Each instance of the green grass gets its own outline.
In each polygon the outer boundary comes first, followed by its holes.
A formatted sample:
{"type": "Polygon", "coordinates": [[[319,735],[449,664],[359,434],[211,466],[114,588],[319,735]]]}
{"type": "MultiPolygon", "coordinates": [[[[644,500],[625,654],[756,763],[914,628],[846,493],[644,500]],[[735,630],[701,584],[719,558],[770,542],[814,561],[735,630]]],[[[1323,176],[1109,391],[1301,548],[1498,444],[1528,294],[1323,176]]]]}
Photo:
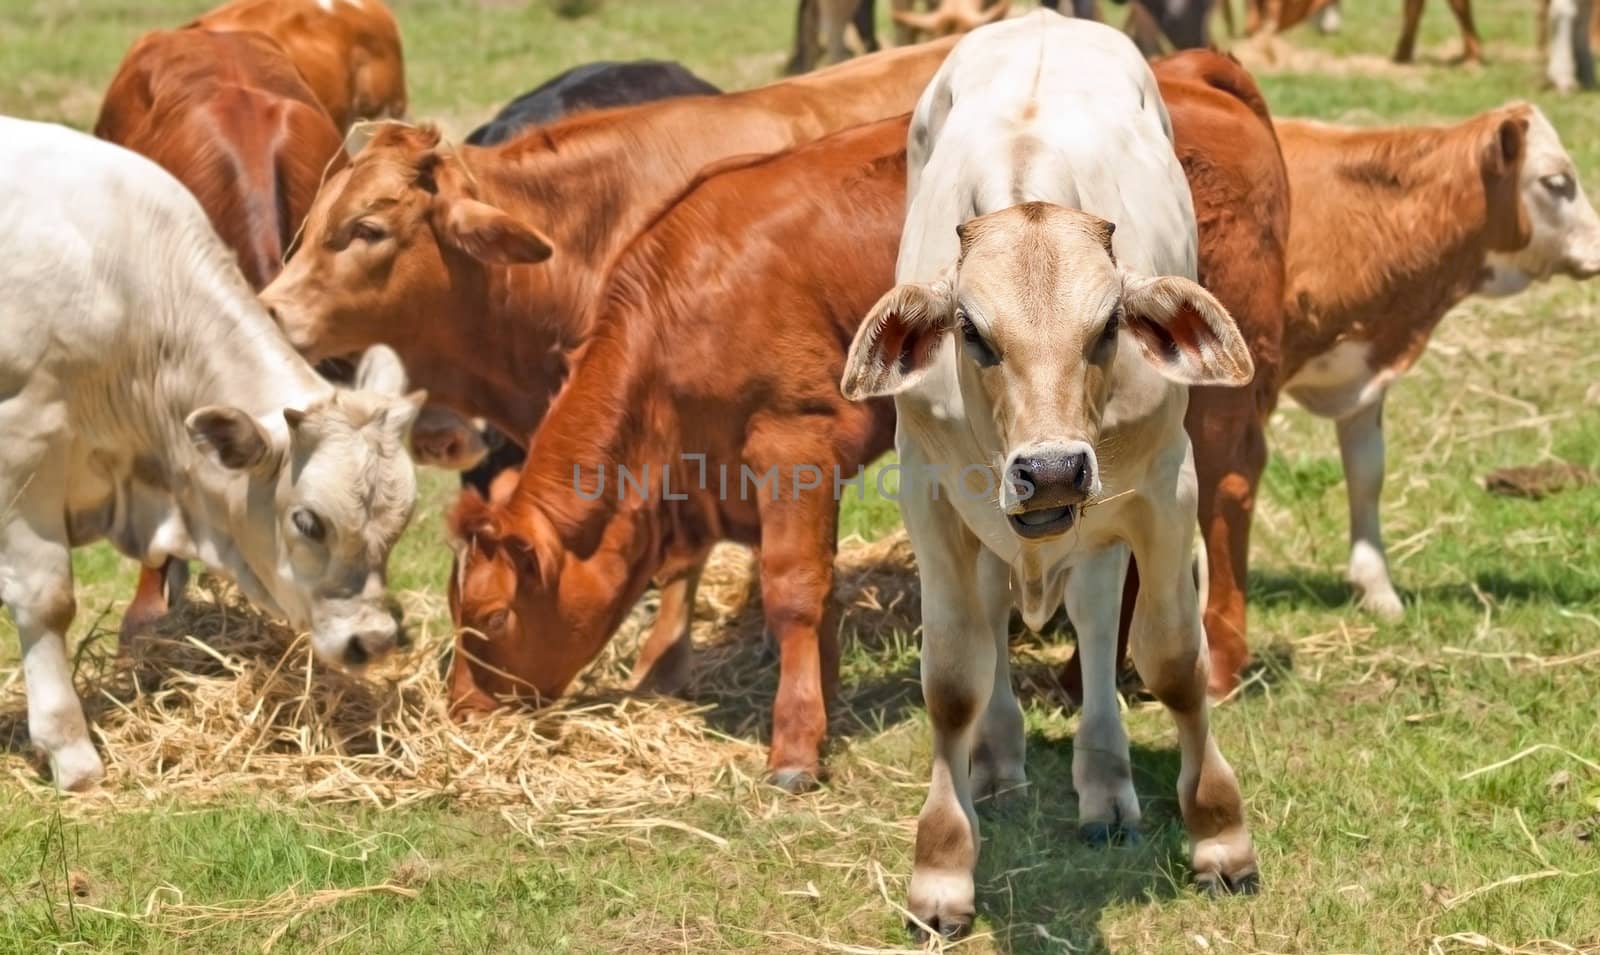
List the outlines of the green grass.
{"type": "MultiPolygon", "coordinates": [[[[1472,933],[1510,949],[1548,939],[1600,951],[1600,774],[1551,749],[1467,779],[1466,775],[1541,743],[1600,761],[1599,659],[1559,662],[1600,642],[1600,487],[1567,492],[1536,503],[1491,497],[1481,489],[1485,471],[1555,456],[1600,469],[1600,417],[1584,395],[1600,375],[1594,335],[1597,290],[1560,282],[1502,304],[1472,303],[1457,311],[1389,402],[1390,470],[1383,516],[1408,617],[1380,628],[1355,613],[1344,581],[1344,497],[1331,426],[1290,408],[1279,413],[1253,551],[1252,637],[1266,664],[1250,692],[1217,713],[1216,729],[1241,778],[1266,880],[1261,897],[1210,902],[1188,890],[1173,788],[1178,763],[1166,715],[1144,705],[1129,711],[1135,772],[1152,831],[1142,848],[1093,852],[1075,842],[1069,717],[1045,695],[1027,692],[1031,791],[986,815],[975,952],[1355,952],[1475,951],[1472,933]]],[[[659,830],[647,836],[544,830],[535,806],[500,814],[438,801],[392,810],[281,802],[257,792],[231,792],[204,806],[155,795],[112,814],[51,797],[21,758],[6,756],[0,797],[0,951],[586,952],[822,950],[819,941],[872,948],[907,945],[898,913],[928,758],[928,730],[915,693],[916,635],[847,625],[844,692],[828,789],[789,799],[750,782],[759,765],[734,766],[704,799],[642,809],[727,840],[724,847],[687,832],[659,830]],[[417,895],[359,894],[293,915],[249,914],[273,895],[367,886],[392,879],[417,895]],[[159,911],[179,899],[225,907],[237,916],[191,926],[159,911]]],[[[786,54],[793,11],[786,0],[605,0],[595,16],[561,20],[547,4],[399,2],[415,110],[459,136],[513,95],[573,64],[599,58],[674,57],[718,84],[736,88],[773,77],[786,54]]],[[[1442,64],[1458,47],[1443,4],[1430,5],[1415,71],[1263,76],[1264,89],[1279,115],[1422,122],[1458,117],[1518,96],[1539,101],[1562,132],[1591,192],[1600,192],[1600,116],[1593,97],[1561,99],[1538,92],[1530,13],[1520,0],[1479,0],[1490,65],[1470,72],[1442,64]]],[[[0,0],[0,111],[88,126],[120,54],[139,29],[182,22],[195,8],[149,0],[0,0]]],[[[451,483],[435,475],[394,564],[396,587],[440,595],[449,564],[439,518],[451,483]]],[[[1343,36],[1291,33],[1293,43],[1326,53],[1381,58],[1392,48],[1399,3],[1351,4],[1343,36]]],[[[79,553],[80,635],[128,598],[134,573],[104,548],[79,553]]],[[[714,725],[759,742],[771,675],[741,699],[715,698],[714,725]]],[[[848,506],[840,533],[875,537],[896,523],[894,506],[874,500],[848,506]]],[[[1019,659],[1024,686],[1038,687],[1060,649],[1030,643],[1019,659]]],[[[4,623],[0,679],[15,684],[15,636],[4,623]]]]}

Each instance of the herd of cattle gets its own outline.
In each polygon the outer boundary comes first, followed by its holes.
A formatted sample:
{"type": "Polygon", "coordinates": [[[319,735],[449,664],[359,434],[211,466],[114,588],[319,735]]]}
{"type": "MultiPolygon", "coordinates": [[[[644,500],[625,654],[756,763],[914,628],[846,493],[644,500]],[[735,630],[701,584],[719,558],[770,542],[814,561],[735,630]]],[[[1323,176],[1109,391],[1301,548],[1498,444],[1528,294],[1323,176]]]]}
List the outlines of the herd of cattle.
{"type": "Polygon", "coordinates": [[[633,674],[637,686],[672,693],[687,682],[695,590],[711,547],[726,539],[758,548],[762,606],[780,665],[768,770],[789,791],[814,786],[840,663],[832,577],[841,484],[893,446],[900,456],[900,502],[921,575],[924,693],[935,732],[932,784],[917,830],[910,910],[926,927],[957,933],[971,921],[978,836],[973,800],[1024,781],[1023,725],[1006,664],[1012,606],[1036,629],[1064,605],[1079,642],[1063,683],[1084,708],[1073,768],[1085,835],[1104,841],[1133,834],[1140,820],[1114,682],[1125,653],[1177,722],[1182,755],[1179,797],[1200,885],[1248,892],[1257,874],[1236,780],[1208,728],[1208,700],[1234,689],[1247,658],[1245,589],[1251,517],[1267,451],[1264,427],[1282,392],[1336,425],[1350,498],[1350,576],[1367,611],[1400,617],[1380,534],[1384,398],[1450,308],[1471,294],[1509,295],[1552,275],[1600,275],[1600,224],[1556,131],[1536,106],[1513,102],[1446,126],[1358,128],[1272,117],[1252,77],[1230,56],[1196,49],[1148,62],[1121,31],[1043,10],[726,95],[673,63],[600,63],[576,68],[521,97],[458,146],[430,126],[383,121],[354,156],[344,146],[352,122],[407,112],[399,29],[378,0],[237,0],[183,27],[140,37],[111,83],[92,137],[47,124],[0,118],[0,155],[20,186],[0,196],[6,287],[0,355],[0,595],[21,632],[30,734],[63,789],[91,787],[103,773],[74,690],[64,638],[74,614],[70,548],[103,538],[146,568],[125,623],[136,628],[181,598],[184,562],[196,559],[310,636],[320,660],[357,668],[394,647],[401,629],[386,591],[385,562],[416,504],[412,461],[468,469],[490,454],[523,466],[473,475],[453,511],[449,599],[458,634],[448,685],[456,714],[561,695],[654,582],[661,608],[633,674]],[[1197,528],[1203,543],[1200,585],[1191,569],[1197,528]]]}

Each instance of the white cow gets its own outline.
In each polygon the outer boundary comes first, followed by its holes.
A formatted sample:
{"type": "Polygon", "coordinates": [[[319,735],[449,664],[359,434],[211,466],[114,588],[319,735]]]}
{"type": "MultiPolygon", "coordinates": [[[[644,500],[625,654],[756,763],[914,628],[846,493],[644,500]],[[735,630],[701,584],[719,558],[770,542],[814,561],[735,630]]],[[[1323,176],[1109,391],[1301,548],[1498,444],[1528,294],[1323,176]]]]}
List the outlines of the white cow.
{"type": "Polygon", "coordinates": [[[1579,88],[1591,89],[1596,83],[1592,43],[1594,25],[1594,0],[1540,0],[1538,12],[1538,28],[1541,44],[1546,55],[1546,75],[1549,85],[1562,92],[1572,92],[1579,88]]]}
{"type": "Polygon", "coordinates": [[[192,194],[157,165],[123,149],[57,126],[0,117],[0,160],[10,183],[0,194],[0,448],[0,596],[20,631],[31,740],[47,753],[56,783],[67,790],[88,786],[103,774],[73,687],[63,638],[75,613],[70,548],[102,538],[150,567],[172,556],[196,560],[235,581],[254,603],[310,631],[313,649],[324,661],[357,666],[392,649],[399,631],[386,596],[386,559],[413,510],[417,486],[404,443],[423,397],[334,390],[293,351],[254,296],[192,194]]]}
{"type": "Polygon", "coordinates": [[[1142,581],[1132,631],[1132,655],[1146,683],[1168,705],[1178,725],[1182,756],[1179,792],[1198,882],[1210,889],[1253,888],[1256,868],[1236,780],[1208,730],[1206,654],[1191,563],[1197,493],[1190,446],[1183,427],[1188,384],[1242,384],[1254,374],[1248,352],[1227,311],[1194,281],[1198,238],[1188,185],[1173,151],[1170,122],[1152,74],[1130,40],[1110,27],[1041,11],[974,31],[955,48],[918,103],[910,132],[908,211],[895,288],[872,310],[852,346],[841,386],[849,397],[896,395],[903,512],[921,576],[923,624],[922,684],[934,731],[933,782],[918,823],[909,911],[938,932],[960,933],[973,917],[978,834],[972,799],[1024,783],[1022,717],[1010,685],[1006,654],[1008,610],[1014,601],[1036,630],[1064,600],[1083,654],[1085,702],[1072,767],[1085,835],[1100,841],[1136,826],[1140,814],[1113,682],[1121,588],[1131,552],[1142,581]]]}

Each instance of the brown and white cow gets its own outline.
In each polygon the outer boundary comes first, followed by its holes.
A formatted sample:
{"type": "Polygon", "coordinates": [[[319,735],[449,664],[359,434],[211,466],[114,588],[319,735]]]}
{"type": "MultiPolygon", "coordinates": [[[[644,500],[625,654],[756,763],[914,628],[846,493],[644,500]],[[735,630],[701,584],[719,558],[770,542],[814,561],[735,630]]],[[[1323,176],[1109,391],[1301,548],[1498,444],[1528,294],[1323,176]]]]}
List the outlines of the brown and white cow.
{"type": "MultiPolygon", "coordinates": [[[[345,170],[330,178],[313,207],[302,248],[263,295],[293,344],[315,359],[384,343],[396,348],[413,380],[441,403],[519,437],[533,434],[566,374],[571,352],[589,338],[590,308],[609,262],[707,164],[736,155],[777,151],[840,129],[905,113],[953,44],[948,40],[885,52],[749,91],[678,99],[587,113],[534,129],[493,148],[451,147],[434,133],[395,125],[382,129],[345,170]]],[[[695,574],[688,569],[665,588],[656,630],[663,646],[687,637],[695,574]]]]}
{"type": "Polygon", "coordinates": [[[358,119],[404,116],[408,107],[400,33],[394,17],[381,0],[233,0],[199,17],[190,25],[217,31],[252,31],[268,35],[283,48],[342,134],[358,119]]]}
{"type": "Polygon", "coordinates": [[[1418,360],[1436,326],[1448,310],[1471,294],[1508,295],[1556,274],[1583,279],[1600,274],[1600,223],[1556,130],[1537,107],[1516,102],[1450,126],[1364,129],[1284,119],[1276,125],[1290,177],[1292,204],[1280,386],[1311,413],[1335,420],[1350,499],[1351,535],[1350,577],[1365,608],[1388,620],[1402,615],[1402,604],[1392,585],[1381,540],[1378,505],[1384,474],[1383,403],[1389,387],[1418,360]]]}
{"type": "Polygon", "coordinates": [[[1073,773],[1084,831],[1093,839],[1137,826],[1140,814],[1115,688],[1114,662],[1122,582],[1130,555],[1142,570],[1130,645],[1139,670],[1176,719],[1182,755],[1178,794],[1197,880],[1210,888],[1253,889],[1257,866],[1235,777],[1210,732],[1206,688],[1208,662],[1191,565],[1195,519],[1195,470],[1183,420],[1187,385],[1248,383],[1253,370],[1247,348],[1224,308],[1196,282],[1195,214],[1155,78],[1130,40],[1104,25],[1039,12],[975,30],[958,45],[919,101],[908,142],[908,214],[894,288],[867,316],[851,348],[841,387],[850,397],[896,396],[902,513],[917,557],[922,596],[922,686],[934,732],[933,775],[918,825],[908,908],[920,927],[951,934],[966,930],[973,916],[978,837],[974,798],[1025,783],[1023,725],[1007,668],[1008,614],[1014,603],[1036,629],[1064,602],[1085,661],[1083,718],[1074,742],[1073,773]]]}
{"type": "MultiPolygon", "coordinates": [[[[886,400],[860,405],[841,397],[836,384],[860,317],[889,285],[903,215],[907,116],[849,130],[771,158],[734,160],[708,171],[628,246],[596,294],[602,306],[589,342],[575,357],[573,376],[534,435],[518,486],[491,506],[466,491],[452,523],[462,551],[449,593],[460,634],[450,680],[453,704],[481,709],[506,698],[555,698],[597,656],[654,575],[675,566],[696,568],[719,539],[759,546],[762,605],[782,666],[768,764],[771,780],[790,791],[810,787],[821,773],[820,750],[838,674],[837,615],[830,603],[838,505],[864,466],[889,448],[894,410],[886,400]]],[[[654,637],[640,661],[682,666],[687,659],[665,660],[654,637]]]]}

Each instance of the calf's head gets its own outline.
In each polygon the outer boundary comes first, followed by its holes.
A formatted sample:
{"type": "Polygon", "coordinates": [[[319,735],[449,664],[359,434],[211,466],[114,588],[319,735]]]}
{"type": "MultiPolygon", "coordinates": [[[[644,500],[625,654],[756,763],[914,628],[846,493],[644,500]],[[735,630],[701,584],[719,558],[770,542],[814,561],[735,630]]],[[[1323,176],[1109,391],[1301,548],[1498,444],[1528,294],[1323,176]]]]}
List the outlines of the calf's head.
{"type": "Polygon", "coordinates": [[[235,407],[211,406],[194,411],[185,422],[193,445],[229,480],[243,481],[243,486],[231,485],[229,530],[255,587],[244,587],[252,599],[270,602],[292,625],[310,631],[313,650],[324,662],[356,668],[385,654],[396,645],[401,630],[386,591],[386,559],[410,519],[417,493],[412,463],[405,450],[408,432],[425,398],[421,392],[402,398],[369,391],[337,391],[308,407],[259,419],[235,407]]]}
{"type": "Polygon", "coordinates": [[[540,233],[480,199],[473,175],[455,152],[442,146],[437,130],[392,124],[382,128],[352,162],[329,179],[315,199],[297,247],[284,269],[261,296],[292,344],[312,361],[358,351],[372,344],[405,339],[454,315],[481,308],[488,266],[540,263],[551,255],[551,245],[540,233]]]}
{"type": "Polygon", "coordinates": [[[1141,276],[1118,267],[1113,254],[1113,225],[1088,214],[1044,203],[1026,203],[968,221],[958,228],[961,249],[956,263],[938,282],[897,286],[876,305],[857,333],[847,360],[841,389],[852,400],[897,393],[914,386],[949,347],[969,423],[993,460],[962,463],[992,468],[999,506],[1021,539],[1057,537],[1075,523],[1081,506],[1101,492],[1098,449],[1103,411],[1117,389],[1140,387],[1140,360],[1171,381],[1192,385],[1249,383],[1254,373],[1250,356],[1230,315],[1207,291],[1186,278],[1141,276]]]}
{"type": "Polygon", "coordinates": [[[1501,162],[1514,163],[1520,158],[1520,170],[1516,179],[1517,203],[1491,204],[1489,216],[1507,219],[1525,216],[1527,243],[1514,250],[1491,251],[1488,256],[1488,274],[1478,291],[1491,296],[1514,294],[1532,283],[1558,274],[1583,279],[1600,274],[1600,219],[1581,186],[1576,168],[1552,124],[1536,106],[1514,106],[1509,109],[1521,135],[1514,135],[1510,144],[1499,149],[1501,162]]]}

